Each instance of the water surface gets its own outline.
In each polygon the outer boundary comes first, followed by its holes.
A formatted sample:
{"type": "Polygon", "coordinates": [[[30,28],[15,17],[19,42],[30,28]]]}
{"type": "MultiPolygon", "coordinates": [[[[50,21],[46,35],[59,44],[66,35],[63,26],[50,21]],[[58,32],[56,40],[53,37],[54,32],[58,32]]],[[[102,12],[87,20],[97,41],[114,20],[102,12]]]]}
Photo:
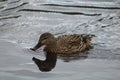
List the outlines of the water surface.
{"type": "Polygon", "coordinates": [[[45,79],[56,80],[56,79],[63,80],[61,79],[68,80],[70,79],[75,80],[111,80],[119,80],[120,78],[119,76],[120,72],[119,64],[120,56],[120,1],[118,0],[62,0],[0,0],[0,45],[1,43],[0,50],[0,79],[3,80],[11,80],[15,79],[20,80],[34,80],[45,79]],[[56,36],[57,36],[65,34],[72,34],[76,33],[81,34],[93,34],[97,36],[93,39],[92,44],[94,48],[87,52],[73,55],[67,55],[69,56],[63,55],[59,56],[58,59],[56,67],[50,72],[46,73],[41,73],[31,59],[34,56],[41,59],[45,59],[43,53],[42,48],[36,52],[33,52],[29,50],[29,48],[34,46],[37,42],[40,35],[45,32],[50,32],[56,36]]]}

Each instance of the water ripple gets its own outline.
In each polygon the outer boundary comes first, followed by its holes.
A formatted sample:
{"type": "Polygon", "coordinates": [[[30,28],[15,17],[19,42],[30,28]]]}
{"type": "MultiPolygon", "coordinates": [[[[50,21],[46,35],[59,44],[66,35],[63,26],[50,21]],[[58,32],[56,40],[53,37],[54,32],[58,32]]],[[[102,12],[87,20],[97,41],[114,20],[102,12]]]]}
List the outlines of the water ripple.
{"type": "Polygon", "coordinates": [[[0,9],[3,9],[5,7],[1,6],[0,9]]]}
{"type": "Polygon", "coordinates": [[[57,13],[69,15],[79,15],[92,16],[100,16],[102,14],[91,14],[79,12],[68,12],[56,11],[47,10],[43,10],[31,9],[22,9],[18,11],[23,11],[36,12],[40,12],[53,13],[57,13]]]}
{"type": "Polygon", "coordinates": [[[0,2],[6,1],[8,0],[0,0],[0,2]]]}
{"type": "Polygon", "coordinates": [[[15,7],[9,8],[4,10],[4,11],[9,10],[15,9],[25,5],[29,3],[24,2],[26,3],[23,3],[15,7]]]}
{"type": "Polygon", "coordinates": [[[7,4],[10,4],[17,3],[21,1],[22,0],[16,0],[18,1],[14,1],[7,4]]]}
{"type": "Polygon", "coordinates": [[[69,7],[82,8],[88,8],[101,9],[106,9],[115,10],[119,10],[120,8],[120,7],[103,7],[91,6],[86,6],[74,5],[66,5],[54,4],[43,4],[43,6],[54,6],[65,7],[69,7]]]}
{"type": "Polygon", "coordinates": [[[14,18],[18,18],[22,16],[20,15],[16,16],[11,16],[0,18],[0,20],[9,19],[14,18]]]}

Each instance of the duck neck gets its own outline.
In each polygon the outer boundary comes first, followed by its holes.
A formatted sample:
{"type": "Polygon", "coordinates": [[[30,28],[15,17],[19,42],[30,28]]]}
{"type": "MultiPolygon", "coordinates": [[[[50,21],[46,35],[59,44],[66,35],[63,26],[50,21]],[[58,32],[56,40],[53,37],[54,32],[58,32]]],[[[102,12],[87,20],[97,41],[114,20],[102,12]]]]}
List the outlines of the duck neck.
{"type": "Polygon", "coordinates": [[[46,56],[46,60],[44,61],[56,63],[57,59],[57,54],[53,53],[47,53],[46,56]]]}
{"type": "Polygon", "coordinates": [[[45,52],[50,53],[57,53],[58,50],[57,43],[56,39],[52,39],[54,40],[49,40],[49,42],[44,49],[45,52]]]}

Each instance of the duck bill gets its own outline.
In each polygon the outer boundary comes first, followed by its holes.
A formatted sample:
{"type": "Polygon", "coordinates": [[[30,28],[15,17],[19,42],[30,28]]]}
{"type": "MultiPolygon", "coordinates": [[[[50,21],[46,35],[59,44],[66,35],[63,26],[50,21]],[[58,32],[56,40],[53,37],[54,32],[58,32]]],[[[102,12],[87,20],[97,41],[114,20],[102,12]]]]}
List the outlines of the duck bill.
{"type": "Polygon", "coordinates": [[[35,51],[41,47],[42,46],[41,43],[39,43],[33,48],[29,48],[34,51],[35,51]]]}

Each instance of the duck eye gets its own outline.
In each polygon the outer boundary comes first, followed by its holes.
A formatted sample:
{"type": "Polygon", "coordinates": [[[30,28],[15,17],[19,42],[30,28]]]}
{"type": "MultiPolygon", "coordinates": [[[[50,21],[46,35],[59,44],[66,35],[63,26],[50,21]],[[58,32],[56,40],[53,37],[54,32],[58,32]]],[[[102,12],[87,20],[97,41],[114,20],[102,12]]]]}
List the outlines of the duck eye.
{"type": "Polygon", "coordinates": [[[43,38],[41,39],[44,40],[45,40],[49,37],[45,37],[43,38]]]}
{"type": "Polygon", "coordinates": [[[45,37],[42,39],[47,39],[49,37],[45,37]]]}

